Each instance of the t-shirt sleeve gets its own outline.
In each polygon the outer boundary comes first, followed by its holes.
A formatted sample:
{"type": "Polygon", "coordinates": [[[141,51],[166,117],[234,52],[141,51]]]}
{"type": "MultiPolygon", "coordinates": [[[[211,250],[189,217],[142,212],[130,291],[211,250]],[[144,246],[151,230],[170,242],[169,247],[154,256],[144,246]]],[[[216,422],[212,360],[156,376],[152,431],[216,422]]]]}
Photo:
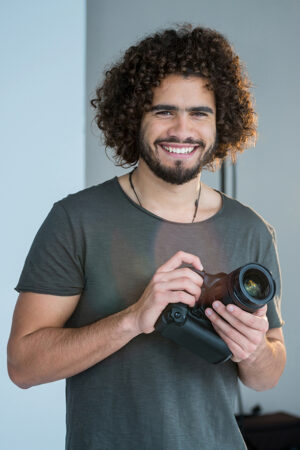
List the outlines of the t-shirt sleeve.
{"type": "Polygon", "coordinates": [[[276,285],[276,289],[274,299],[268,303],[268,310],[267,314],[269,322],[269,327],[274,328],[281,327],[284,323],[281,313],[281,303],[282,289],[281,274],[279,262],[278,252],[276,240],[276,236],[274,228],[268,224],[267,226],[268,232],[268,236],[265,242],[265,247],[263,250],[263,256],[260,262],[270,271],[272,275],[276,285]]]}
{"type": "Polygon", "coordinates": [[[63,296],[75,295],[82,292],[84,285],[83,254],[83,243],[80,237],[80,228],[71,219],[61,202],[57,202],[53,206],[50,212],[41,226],[36,235],[28,254],[18,283],[15,289],[19,292],[23,291],[56,295],[63,296]]]}

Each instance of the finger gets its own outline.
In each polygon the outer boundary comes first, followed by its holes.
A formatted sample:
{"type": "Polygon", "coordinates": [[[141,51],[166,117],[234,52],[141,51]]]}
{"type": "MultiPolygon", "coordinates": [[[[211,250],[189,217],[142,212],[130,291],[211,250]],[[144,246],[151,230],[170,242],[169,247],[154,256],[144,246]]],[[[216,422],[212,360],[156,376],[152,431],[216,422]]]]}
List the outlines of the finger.
{"type": "Polygon", "coordinates": [[[201,289],[198,285],[194,283],[189,279],[185,277],[181,277],[183,278],[178,278],[171,280],[167,282],[162,282],[157,285],[157,289],[163,291],[184,291],[194,296],[196,302],[199,298],[201,293],[201,289]]]}
{"type": "MultiPolygon", "coordinates": [[[[230,304],[225,307],[227,313],[226,316],[226,320],[232,318],[236,318],[245,325],[250,328],[264,332],[268,331],[268,321],[266,315],[260,316],[244,311],[240,308],[235,305],[230,304]]],[[[221,307],[220,312],[221,314],[221,307]]]]}
{"type": "Polygon", "coordinates": [[[245,329],[243,334],[239,329],[234,327],[218,315],[208,308],[205,312],[208,317],[216,330],[219,334],[221,332],[223,336],[226,336],[226,338],[240,346],[243,349],[249,349],[250,351],[254,351],[258,342],[261,338],[260,333],[251,329],[245,329]]]}
{"type": "Polygon", "coordinates": [[[167,282],[177,278],[185,278],[189,279],[199,286],[202,286],[203,282],[203,278],[196,272],[189,268],[178,268],[180,269],[176,269],[169,272],[156,272],[156,273],[153,277],[153,281],[156,282],[167,282]]]}
{"type": "Polygon", "coordinates": [[[253,314],[243,311],[239,308],[233,305],[227,305],[227,308],[221,301],[215,301],[212,305],[214,310],[217,311],[218,315],[220,316],[246,336],[252,336],[255,340],[257,331],[262,332],[266,332],[268,328],[268,323],[266,317],[253,317],[253,314]],[[238,315],[240,311],[236,312],[235,309],[240,310],[243,314],[238,315]],[[245,324],[245,317],[248,320],[245,324]],[[251,325],[249,325],[249,320],[251,321],[251,325]],[[231,311],[232,307],[234,309],[231,311]]]}
{"type": "Polygon", "coordinates": [[[203,270],[203,266],[199,258],[199,257],[196,256],[192,254],[181,251],[179,251],[158,269],[158,272],[168,272],[172,270],[176,269],[182,265],[182,263],[187,263],[192,264],[195,268],[199,270],[203,270]]]}
{"type": "Polygon", "coordinates": [[[220,330],[215,327],[216,331],[223,340],[227,345],[233,355],[231,359],[235,362],[239,362],[249,357],[250,356],[250,352],[248,352],[244,349],[237,343],[233,341],[220,330]]]}
{"type": "Polygon", "coordinates": [[[255,312],[252,314],[258,317],[261,317],[266,315],[267,311],[267,304],[265,305],[261,308],[259,309],[255,312]]]}
{"type": "Polygon", "coordinates": [[[195,304],[195,297],[192,295],[184,291],[170,291],[166,297],[166,301],[167,300],[166,304],[171,303],[176,303],[180,302],[186,304],[191,307],[193,307],[195,304]]]}

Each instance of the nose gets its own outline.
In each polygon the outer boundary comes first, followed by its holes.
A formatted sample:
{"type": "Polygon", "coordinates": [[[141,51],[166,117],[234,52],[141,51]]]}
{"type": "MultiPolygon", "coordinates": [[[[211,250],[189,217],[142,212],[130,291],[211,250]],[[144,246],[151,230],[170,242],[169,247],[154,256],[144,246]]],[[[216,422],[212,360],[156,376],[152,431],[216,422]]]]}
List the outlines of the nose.
{"type": "Polygon", "coordinates": [[[186,115],[182,114],[177,114],[172,120],[167,131],[168,137],[176,137],[182,142],[189,138],[190,139],[191,139],[193,135],[192,131],[192,127],[188,117],[186,115]]]}

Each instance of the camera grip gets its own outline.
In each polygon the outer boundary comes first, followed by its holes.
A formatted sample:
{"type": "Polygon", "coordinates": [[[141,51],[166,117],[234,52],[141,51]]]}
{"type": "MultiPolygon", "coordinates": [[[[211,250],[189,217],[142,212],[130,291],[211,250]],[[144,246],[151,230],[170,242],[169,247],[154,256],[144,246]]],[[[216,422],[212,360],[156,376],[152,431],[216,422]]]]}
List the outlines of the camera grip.
{"type": "Polygon", "coordinates": [[[231,358],[232,354],[227,345],[217,334],[208,320],[204,318],[198,317],[191,312],[185,304],[177,303],[168,306],[163,312],[156,323],[155,328],[161,335],[168,338],[209,362],[214,364],[218,364],[226,361],[231,358]]]}

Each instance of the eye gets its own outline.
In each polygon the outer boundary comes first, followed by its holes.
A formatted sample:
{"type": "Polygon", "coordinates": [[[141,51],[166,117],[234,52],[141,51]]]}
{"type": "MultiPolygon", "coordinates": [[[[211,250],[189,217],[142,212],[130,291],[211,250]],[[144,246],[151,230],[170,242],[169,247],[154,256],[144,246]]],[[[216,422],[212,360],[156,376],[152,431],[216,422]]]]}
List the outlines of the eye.
{"type": "Polygon", "coordinates": [[[196,112],[192,112],[192,116],[199,117],[207,117],[207,113],[199,111],[194,111],[196,112]]]}
{"type": "Polygon", "coordinates": [[[155,115],[165,116],[172,115],[172,112],[167,110],[163,110],[161,111],[157,111],[155,115]]]}

